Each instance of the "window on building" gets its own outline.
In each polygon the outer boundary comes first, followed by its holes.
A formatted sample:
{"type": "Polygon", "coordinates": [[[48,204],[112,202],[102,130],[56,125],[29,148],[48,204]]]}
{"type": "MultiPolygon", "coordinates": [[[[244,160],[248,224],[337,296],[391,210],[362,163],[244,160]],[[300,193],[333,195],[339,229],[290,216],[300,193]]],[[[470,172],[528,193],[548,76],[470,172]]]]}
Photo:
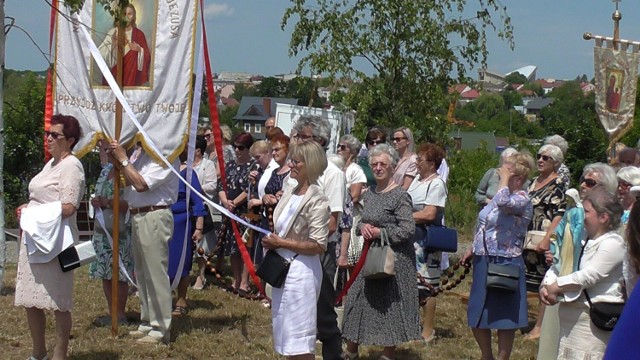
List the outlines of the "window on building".
{"type": "Polygon", "coordinates": [[[255,133],[261,133],[261,124],[256,124],[254,125],[255,133]]]}
{"type": "Polygon", "coordinates": [[[251,130],[251,124],[249,123],[244,123],[244,131],[246,132],[250,132],[251,130]]]}

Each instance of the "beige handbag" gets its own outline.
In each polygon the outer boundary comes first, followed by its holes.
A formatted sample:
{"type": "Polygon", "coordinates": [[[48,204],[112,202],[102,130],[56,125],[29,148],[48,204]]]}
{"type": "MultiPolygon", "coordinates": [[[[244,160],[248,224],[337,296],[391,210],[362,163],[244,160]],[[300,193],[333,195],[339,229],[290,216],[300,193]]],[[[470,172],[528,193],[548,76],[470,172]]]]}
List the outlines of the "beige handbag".
{"type": "Polygon", "coordinates": [[[387,232],[385,229],[381,229],[379,241],[371,243],[362,271],[364,279],[383,279],[395,276],[395,265],[396,255],[390,245],[387,232]]]}
{"type": "Polygon", "coordinates": [[[546,235],[546,231],[541,231],[531,230],[526,233],[524,245],[524,249],[535,250],[536,250],[537,247],[542,241],[546,235]]]}

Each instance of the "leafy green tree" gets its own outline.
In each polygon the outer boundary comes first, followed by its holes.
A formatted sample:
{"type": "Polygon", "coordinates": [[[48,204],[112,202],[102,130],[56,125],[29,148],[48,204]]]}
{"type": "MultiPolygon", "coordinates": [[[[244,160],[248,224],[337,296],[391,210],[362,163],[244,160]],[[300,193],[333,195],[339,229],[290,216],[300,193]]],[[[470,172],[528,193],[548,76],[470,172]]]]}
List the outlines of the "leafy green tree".
{"type": "Polygon", "coordinates": [[[533,91],[536,95],[541,97],[542,96],[544,95],[544,90],[543,90],[541,85],[536,83],[531,82],[526,84],[523,87],[523,89],[533,91]]]}
{"type": "Polygon", "coordinates": [[[298,65],[298,73],[308,66],[312,73],[328,73],[330,77],[343,76],[353,79],[354,83],[346,97],[347,105],[359,113],[357,127],[361,131],[372,124],[391,127],[406,125],[416,131],[419,140],[421,136],[442,139],[447,138],[446,113],[448,105],[448,87],[453,81],[468,82],[466,68],[479,64],[486,65],[488,52],[486,44],[487,30],[495,32],[512,46],[513,35],[511,21],[504,6],[497,0],[477,1],[479,10],[469,17],[471,7],[466,0],[452,0],[437,2],[426,0],[408,1],[382,0],[344,1],[320,0],[292,0],[292,5],[286,10],[281,23],[283,30],[290,22],[294,22],[289,51],[291,56],[303,55],[298,65]]]}
{"type": "Polygon", "coordinates": [[[523,105],[522,97],[517,91],[511,90],[507,90],[502,92],[502,96],[505,106],[505,110],[509,111],[507,110],[513,109],[514,106],[519,106],[523,105]]]}
{"type": "MultiPolygon", "coordinates": [[[[7,226],[16,226],[13,209],[28,200],[28,185],[30,180],[41,170],[44,163],[43,130],[45,83],[33,74],[28,74],[22,86],[11,91],[15,93],[14,101],[4,103],[5,138],[4,149],[4,167],[3,172],[5,204],[7,209],[7,226]]],[[[5,85],[5,94],[8,88],[5,85]]]]}
{"type": "Polygon", "coordinates": [[[505,110],[505,102],[502,96],[496,93],[484,93],[477,98],[474,102],[476,113],[480,119],[488,120],[492,118],[501,112],[505,110]]]}
{"type": "Polygon", "coordinates": [[[286,82],[284,96],[290,98],[295,98],[299,100],[297,105],[304,106],[323,107],[323,100],[317,95],[319,82],[327,82],[325,81],[315,80],[308,77],[297,77],[286,82]]]}
{"type": "Polygon", "coordinates": [[[522,74],[518,72],[513,72],[511,73],[505,77],[505,82],[508,84],[523,84],[528,83],[527,78],[522,74]]]}
{"type": "Polygon", "coordinates": [[[283,81],[277,78],[273,77],[265,77],[255,88],[255,96],[264,97],[271,97],[269,98],[278,97],[282,97],[285,92],[285,85],[283,81]]]}
{"type": "Polygon", "coordinates": [[[595,93],[584,95],[578,82],[570,81],[553,90],[548,96],[555,98],[553,104],[541,110],[542,124],[548,135],[559,134],[567,140],[569,147],[565,161],[572,174],[572,183],[576,184],[585,165],[598,161],[606,162],[606,149],[608,145],[608,140],[595,112],[595,93]]]}
{"type": "Polygon", "coordinates": [[[254,87],[243,83],[236,83],[235,85],[233,94],[230,96],[239,102],[241,102],[242,97],[246,95],[247,96],[256,96],[256,91],[254,87]]]}

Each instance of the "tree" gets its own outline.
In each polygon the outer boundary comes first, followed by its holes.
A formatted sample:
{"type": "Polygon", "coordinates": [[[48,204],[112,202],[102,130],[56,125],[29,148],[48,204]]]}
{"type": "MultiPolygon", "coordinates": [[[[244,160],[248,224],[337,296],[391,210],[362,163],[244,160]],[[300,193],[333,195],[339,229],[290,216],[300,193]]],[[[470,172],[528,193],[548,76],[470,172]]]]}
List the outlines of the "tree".
{"type": "Polygon", "coordinates": [[[254,96],[256,95],[256,91],[252,86],[242,83],[236,83],[234,87],[234,93],[230,96],[239,102],[241,102],[242,96],[254,96]]]}
{"type": "Polygon", "coordinates": [[[544,95],[544,90],[540,84],[535,83],[531,82],[532,83],[528,83],[523,86],[523,89],[533,91],[536,95],[541,97],[542,96],[544,95]]]}
{"type": "Polygon", "coordinates": [[[264,97],[282,97],[285,91],[285,86],[282,80],[274,77],[265,77],[255,88],[255,96],[264,97]]]}
{"type": "Polygon", "coordinates": [[[508,110],[513,109],[514,106],[519,106],[523,105],[522,97],[517,91],[511,90],[507,90],[503,92],[502,91],[502,96],[505,106],[505,110],[508,110]]]}
{"type": "Polygon", "coordinates": [[[508,84],[523,84],[528,83],[528,81],[526,77],[520,73],[518,72],[513,72],[511,73],[505,77],[505,82],[508,84]]]}
{"type": "Polygon", "coordinates": [[[322,0],[292,0],[292,6],[286,10],[281,23],[282,29],[295,20],[288,53],[293,57],[305,52],[298,65],[298,73],[308,66],[312,73],[328,73],[330,77],[345,76],[353,79],[354,83],[346,97],[347,105],[359,113],[357,125],[361,130],[371,124],[390,126],[407,125],[437,139],[447,138],[446,113],[448,105],[448,87],[454,80],[467,83],[466,68],[479,64],[486,65],[487,55],[487,29],[496,31],[499,37],[506,40],[513,46],[512,27],[505,8],[496,0],[478,1],[478,10],[473,17],[463,17],[471,11],[466,0],[452,0],[440,2],[427,1],[364,0],[358,2],[322,0]]]}

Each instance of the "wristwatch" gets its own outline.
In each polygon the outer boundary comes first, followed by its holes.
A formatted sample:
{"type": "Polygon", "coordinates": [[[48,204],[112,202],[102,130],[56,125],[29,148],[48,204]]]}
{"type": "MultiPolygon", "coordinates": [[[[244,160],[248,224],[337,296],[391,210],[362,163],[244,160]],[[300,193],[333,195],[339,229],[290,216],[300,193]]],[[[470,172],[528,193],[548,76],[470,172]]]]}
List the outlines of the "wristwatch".
{"type": "Polygon", "coordinates": [[[126,159],[122,161],[121,162],[121,166],[124,167],[128,166],[129,165],[129,161],[130,160],[126,159]]]}

